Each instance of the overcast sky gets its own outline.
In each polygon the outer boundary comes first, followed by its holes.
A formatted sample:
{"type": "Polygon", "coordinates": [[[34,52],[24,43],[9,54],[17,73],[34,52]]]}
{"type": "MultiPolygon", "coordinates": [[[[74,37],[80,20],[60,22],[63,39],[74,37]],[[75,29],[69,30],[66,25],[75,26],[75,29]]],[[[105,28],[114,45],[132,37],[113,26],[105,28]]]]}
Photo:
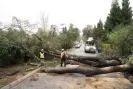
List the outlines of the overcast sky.
{"type": "MultiPolygon", "coordinates": [[[[93,25],[97,23],[100,18],[103,22],[105,21],[110,9],[112,0],[1,0],[0,5],[0,21],[5,23],[10,22],[11,22],[12,16],[15,16],[22,19],[23,20],[28,20],[33,23],[37,23],[39,22],[40,16],[44,11],[45,15],[48,15],[49,23],[49,25],[53,24],[57,24],[58,25],[62,23],[66,23],[67,24],[72,23],[74,24],[81,29],[82,29],[88,24],[89,24],[93,25]]],[[[133,0],[130,0],[130,6],[132,6],[133,8],[133,0]]]]}

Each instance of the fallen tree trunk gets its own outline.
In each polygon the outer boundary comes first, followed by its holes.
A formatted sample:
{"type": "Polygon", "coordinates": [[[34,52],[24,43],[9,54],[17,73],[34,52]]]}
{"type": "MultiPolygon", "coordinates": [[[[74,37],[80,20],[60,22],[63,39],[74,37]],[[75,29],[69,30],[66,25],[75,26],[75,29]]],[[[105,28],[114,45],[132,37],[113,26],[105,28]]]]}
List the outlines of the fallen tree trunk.
{"type": "Polygon", "coordinates": [[[85,74],[87,76],[91,76],[99,74],[103,74],[115,72],[124,72],[133,70],[133,66],[132,65],[128,65],[124,64],[126,65],[113,66],[111,67],[97,68],[93,69],[81,68],[53,68],[45,69],[45,68],[40,70],[43,72],[50,73],[64,74],[62,73],[76,73],[85,74]]]}
{"type": "MultiPolygon", "coordinates": [[[[70,54],[67,58],[67,60],[71,60],[81,63],[96,67],[101,67],[114,66],[122,64],[118,61],[113,59],[111,61],[111,58],[107,58],[103,59],[105,58],[95,57],[90,57],[76,56],[74,54],[74,58],[71,54],[71,57],[70,54]]],[[[53,54],[46,52],[45,51],[46,54],[56,57],[60,58],[60,56],[58,55],[53,54]]],[[[73,62],[74,63],[72,63],[71,61],[71,64],[78,64],[73,62]]],[[[69,61],[68,63],[70,63],[69,61]]]]}
{"type": "MultiPolygon", "coordinates": [[[[115,60],[118,61],[120,63],[122,62],[122,60],[121,61],[119,57],[84,57],[84,56],[70,55],[69,53],[67,58],[68,60],[74,60],[74,61],[78,61],[81,62],[81,61],[84,62],[84,63],[87,62],[84,60],[93,61],[93,62],[105,63],[105,64],[108,63],[106,62],[107,60],[115,60]],[[85,61],[85,62],[84,61],[85,61]]],[[[57,54],[50,52],[48,53],[48,52],[45,52],[47,54],[51,56],[54,56],[54,57],[60,58],[60,55],[57,55],[58,53],[57,54]]],[[[89,64],[91,63],[89,62],[89,64]]],[[[117,64],[118,64],[118,63],[117,64]]],[[[113,65],[113,64],[112,65],[113,65]]]]}
{"type": "Polygon", "coordinates": [[[123,61],[118,57],[90,57],[92,56],[88,57],[80,56],[73,55],[69,55],[68,58],[68,59],[75,60],[87,60],[97,62],[106,62],[108,60],[115,60],[119,62],[123,61]]]}
{"type": "Polygon", "coordinates": [[[66,64],[77,65],[81,65],[81,63],[71,60],[67,60],[66,63],[66,64]]]}
{"type": "Polygon", "coordinates": [[[29,65],[34,66],[39,66],[41,64],[35,63],[28,63],[29,65]]]}
{"type": "Polygon", "coordinates": [[[122,64],[118,62],[119,61],[113,60],[108,61],[108,60],[105,62],[104,63],[100,62],[101,63],[97,62],[85,60],[81,60],[75,61],[70,60],[72,61],[67,61],[67,64],[78,64],[80,63],[92,66],[95,67],[103,67],[114,66],[122,64]],[[78,63],[78,62],[79,62],[79,63],[78,63]]]}
{"type": "Polygon", "coordinates": [[[26,72],[31,71],[37,69],[35,68],[30,68],[26,69],[26,72]]]}
{"type": "Polygon", "coordinates": [[[100,64],[95,67],[103,67],[114,66],[121,65],[121,63],[115,60],[109,60],[111,61],[107,61],[103,63],[98,63],[100,64]]]}
{"type": "Polygon", "coordinates": [[[58,55],[53,53],[43,52],[51,56],[53,56],[59,58],[60,58],[60,55],[58,55]]]}
{"type": "Polygon", "coordinates": [[[99,65],[99,63],[97,62],[85,60],[77,60],[79,61],[75,60],[77,62],[88,65],[95,67],[99,65]]]}

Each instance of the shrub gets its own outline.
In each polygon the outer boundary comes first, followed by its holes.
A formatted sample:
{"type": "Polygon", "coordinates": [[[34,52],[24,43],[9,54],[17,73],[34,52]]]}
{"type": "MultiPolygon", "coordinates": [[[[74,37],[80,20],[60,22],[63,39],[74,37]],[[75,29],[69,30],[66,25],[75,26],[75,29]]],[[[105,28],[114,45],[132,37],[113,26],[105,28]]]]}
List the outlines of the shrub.
{"type": "Polygon", "coordinates": [[[19,62],[21,58],[21,53],[18,47],[7,44],[9,43],[4,42],[0,42],[0,67],[5,67],[10,65],[15,64],[19,62]]]}
{"type": "Polygon", "coordinates": [[[120,26],[116,28],[115,28],[113,32],[109,35],[109,40],[112,46],[112,48],[114,48],[118,51],[118,55],[123,56],[127,56],[131,54],[132,54],[133,44],[133,27],[129,26],[124,27],[120,26]]]}

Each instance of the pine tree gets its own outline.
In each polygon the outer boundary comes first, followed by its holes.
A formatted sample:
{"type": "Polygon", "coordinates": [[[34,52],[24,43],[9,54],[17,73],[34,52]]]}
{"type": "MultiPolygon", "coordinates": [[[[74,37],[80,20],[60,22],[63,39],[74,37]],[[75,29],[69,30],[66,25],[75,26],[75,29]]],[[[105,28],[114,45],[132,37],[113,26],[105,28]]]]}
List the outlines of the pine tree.
{"type": "Polygon", "coordinates": [[[132,19],[132,8],[129,6],[130,4],[129,0],[122,0],[122,21],[123,25],[127,25],[131,23],[132,19]]]}
{"type": "Polygon", "coordinates": [[[122,19],[121,18],[121,10],[119,5],[118,0],[113,0],[112,5],[110,12],[110,14],[108,16],[104,26],[105,28],[108,32],[111,32],[113,28],[114,28],[118,25],[121,24],[122,19]]]}
{"type": "Polygon", "coordinates": [[[103,24],[101,20],[99,20],[98,24],[97,22],[97,27],[94,27],[93,32],[93,37],[97,40],[103,40],[104,31],[103,28],[103,24]]]}
{"type": "Polygon", "coordinates": [[[99,22],[97,24],[97,28],[103,29],[103,24],[101,20],[99,20],[99,22]]]}

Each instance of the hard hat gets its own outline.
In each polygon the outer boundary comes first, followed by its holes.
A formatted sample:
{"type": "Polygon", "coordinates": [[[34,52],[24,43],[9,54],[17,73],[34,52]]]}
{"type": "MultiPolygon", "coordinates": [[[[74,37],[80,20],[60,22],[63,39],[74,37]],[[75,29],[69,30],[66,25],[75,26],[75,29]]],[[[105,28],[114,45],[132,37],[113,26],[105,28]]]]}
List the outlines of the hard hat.
{"type": "Polygon", "coordinates": [[[43,49],[40,50],[43,51],[43,49]]]}
{"type": "Polygon", "coordinates": [[[64,51],[64,49],[61,50],[64,51]]]}

